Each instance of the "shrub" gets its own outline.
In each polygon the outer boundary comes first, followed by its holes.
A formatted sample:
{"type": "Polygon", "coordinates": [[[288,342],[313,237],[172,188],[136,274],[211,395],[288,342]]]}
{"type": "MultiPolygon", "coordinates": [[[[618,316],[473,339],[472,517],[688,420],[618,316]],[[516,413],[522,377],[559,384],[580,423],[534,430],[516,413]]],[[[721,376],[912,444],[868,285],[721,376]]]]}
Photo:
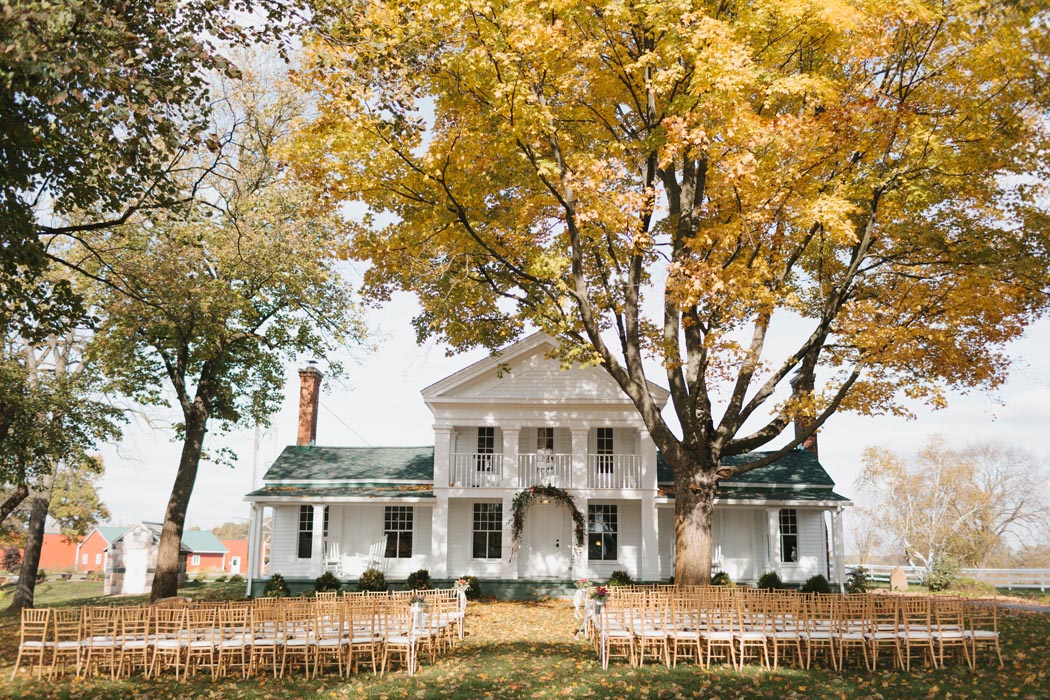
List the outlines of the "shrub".
{"type": "Polygon", "coordinates": [[[238,574],[232,574],[228,579],[228,583],[245,583],[245,578],[238,574]]]}
{"type": "Polygon", "coordinates": [[[757,589],[772,590],[780,589],[784,587],[781,579],[777,573],[772,571],[770,571],[763,574],[758,580],[756,587],[757,589]]]}
{"type": "Polygon", "coordinates": [[[90,581],[100,581],[104,580],[104,573],[101,571],[91,571],[86,574],[85,580],[90,581]]]}
{"type": "Polygon", "coordinates": [[[926,586],[931,591],[941,591],[950,589],[959,576],[959,571],[960,567],[956,561],[948,557],[940,557],[933,562],[933,565],[926,578],[926,586]]]}
{"type": "Polygon", "coordinates": [[[728,573],[724,571],[719,571],[712,575],[711,581],[711,585],[716,586],[726,586],[731,587],[734,585],[728,573]]]}
{"type": "Polygon", "coordinates": [[[616,570],[611,575],[607,583],[608,586],[621,586],[630,585],[635,583],[629,573],[624,570],[616,570]]]}
{"type": "Polygon", "coordinates": [[[858,566],[847,573],[845,584],[845,588],[848,593],[866,593],[870,587],[870,580],[868,575],[868,571],[864,567],[858,566]]]}
{"type": "Polygon", "coordinates": [[[331,572],[325,572],[315,580],[313,588],[314,592],[338,591],[342,587],[342,582],[331,572]]]}
{"type": "Polygon", "coordinates": [[[358,581],[357,585],[358,591],[388,591],[388,585],[384,574],[380,570],[373,568],[369,568],[364,571],[358,581]]]}
{"type": "Polygon", "coordinates": [[[200,585],[206,583],[206,575],[203,573],[199,573],[192,579],[194,583],[200,585]]]}
{"type": "Polygon", "coordinates": [[[15,571],[21,566],[22,560],[22,556],[20,550],[15,547],[8,547],[3,550],[3,557],[1,567],[7,571],[15,571]]]}
{"type": "Polygon", "coordinates": [[[219,583],[225,582],[227,581],[227,577],[225,575],[221,575],[215,579],[214,582],[219,583]]]}
{"type": "Polygon", "coordinates": [[[479,579],[475,576],[464,576],[460,578],[467,582],[467,588],[465,594],[468,600],[478,600],[481,596],[481,589],[479,579]]]}
{"type": "Polygon", "coordinates": [[[47,575],[45,570],[41,568],[42,569],[38,569],[36,576],[36,582],[43,582],[47,580],[47,575]]]}
{"type": "Polygon", "coordinates": [[[263,597],[286,597],[290,596],[290,590],[285,580],[281,574],[276,573],[271,576],[266,585],[263,592],[263,597]]]}
{"type": "Polygon", "coordinates": [[[427,569],[421,569],[410,573],[406,579],[405,588],[408,590],[428,590],[432,588],[432,584],[430,575],[427,569]]]}
{"type": "Polygon", "coordinates": [[[826,594],[832,592],[831,586],[825,576],[818,574],[809,578],[803,585],[800,590],[804,593],[822,593],[826,594]]]}

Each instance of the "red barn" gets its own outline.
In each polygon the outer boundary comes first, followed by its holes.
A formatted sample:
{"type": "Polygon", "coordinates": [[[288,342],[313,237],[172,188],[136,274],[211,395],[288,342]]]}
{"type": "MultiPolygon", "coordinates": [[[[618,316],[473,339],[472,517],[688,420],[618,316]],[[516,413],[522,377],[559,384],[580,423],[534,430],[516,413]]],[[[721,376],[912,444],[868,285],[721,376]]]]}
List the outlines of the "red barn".
{"type": "Polygon", "coordinates": [[[230,575],[237,574],[244,575],[247,568],[248,544],[247,540],[241,539],[237,540],[220,540],[227,550],[225,572],[230,575]]]}
{"type": "Polygon", "coordinates": [[[112,527],[100,526],[93,529],[80,543],[77,547],[74,569],[79,572],[104,572],[107,555],[105,549],[127,529],[123,527],[112,527]]]}
{"type": "Polygon", "coordinates": [[[76,540],[70,540],[60,533],[44,533],[39,564],[39,568],[48,572],[56,570],[74,570],[78,545],[76,540]]]}

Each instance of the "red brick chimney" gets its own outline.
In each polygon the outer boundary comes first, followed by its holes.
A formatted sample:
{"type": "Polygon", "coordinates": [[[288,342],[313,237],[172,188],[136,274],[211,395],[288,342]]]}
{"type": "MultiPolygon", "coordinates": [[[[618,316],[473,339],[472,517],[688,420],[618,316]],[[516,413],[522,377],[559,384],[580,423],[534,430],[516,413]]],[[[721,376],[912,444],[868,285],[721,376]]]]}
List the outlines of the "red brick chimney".
{"type": "Polygon", "coordinates": [[[323,373],[312,364],[299,370],[300,384],[298,430],[297,446],[307,446],[316,444],[317,422],[320,390],[323,373]]]}

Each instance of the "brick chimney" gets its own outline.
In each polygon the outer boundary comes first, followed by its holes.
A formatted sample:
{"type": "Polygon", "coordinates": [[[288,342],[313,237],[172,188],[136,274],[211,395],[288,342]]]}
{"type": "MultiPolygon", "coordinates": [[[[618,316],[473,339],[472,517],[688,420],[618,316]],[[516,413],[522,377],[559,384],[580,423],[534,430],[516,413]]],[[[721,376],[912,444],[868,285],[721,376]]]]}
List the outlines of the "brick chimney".
{"type": "Polygon", "coordinates": [[[299,370],[300,382],[298,429],[297,446],[309,446],[316,444],[317,423],[320,389],[323,376],[322,372],[311,364],[299,370]]]}
{"type": "MultiPolygon", "coordinates": [[[[796,373],[792,378],[790,382],[793,391],[798,394],[807,395],[812,397],[814,390],[814,384],[812,378],[805,382],[803,382],[801,373],[796,373]]],[[[812,415],[797,415],[794,420],[794,430],[796,439],[806,431],[814,419],[812,415]]],[[[818,456],[817,433],[815,432],[802,442],[800,446],[804,449],[811,452],[816,458],[818,456]]]]}

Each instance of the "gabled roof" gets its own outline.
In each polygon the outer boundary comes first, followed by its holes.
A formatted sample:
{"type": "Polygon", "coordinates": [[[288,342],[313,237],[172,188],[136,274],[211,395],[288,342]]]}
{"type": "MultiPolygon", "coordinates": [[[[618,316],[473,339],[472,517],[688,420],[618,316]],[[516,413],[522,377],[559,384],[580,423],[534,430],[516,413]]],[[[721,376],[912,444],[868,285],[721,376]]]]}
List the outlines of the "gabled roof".
{"type": "Polygon", "coordinates": [[[367,498],[434,498],[433,488],[429,485],[356,484],[351,486],[329,485],[290,484],[277,486],[267,486],[247,494],[247,500],[267,499],[299,498],[309,500],[320,498],[348,499],[367,498]]]}
{"type": "Polygon", "coordinates": [[[350,481],[432,481],[434,469],[434,450],[433,446],[415,447],[348,447],[288,446],[281,453],[263,477],[266,482],[292,481],[297,482],[345,480],[350,481]]]}
{"type": "Polygon", "coordinates": [[[191,553],[224,553],[228,551],[227,547],[210,531],[192,530],[184,530],[182,537],[182,543],[191,553]]]}
{"type": "MultiPolygon", "coordinates": [[[[836,484],[813,453],[807,450],[796,449],[783,456],[772,464],[733,477],[721,482],[720,486],[745,485],[777,485],[792,486],[803,485],[832,487],[836,484]]],[[[756,452],[722,458],[722,464],[726,466],[735,466],[768,456],[772,451],[756,452]]],[[[658,483],[672,483],[674,479],[669,465],[662,454],[658,454],[658,483]]]]}
{"type": "Polygon", "coordinates": [[[123,527],[103,526],[98,526],[93,530],[97,531],[107,544],[111,543],[123,534],[127,528],[123,527]]]}
{"type": "MultiPolygon", "coordinates": [[[[454,395],[459,390],[486,377],[501,374],[505,368],[510,367],[510,371],[500,377],[500,389],[522,388],[513,386],[519,379],[529,386],[537,379],[546,384],[546,391],[541,395],[534,395],[535,388],[507,397],[499,389],[490,387],[486,393],[502,398],[513,398],[519,401],[540,401],[567,400],[612,402],[630,404],[630,400],[615,383],[611,376],[599,367],[578,367],[563,374],[557,371],[546,373],[560,375],[565,385],[577,387],[578,396],[557,396],[549,391],[550,380],[543,377],[523,377],[521,368],[514,365],[531,357],[557,349],[558,343],[546,333],[536,332],[486,357],[423,389],[421,393],[425,402],[440,401],[454,395]],[[569,372],[575,373],[570,380],[569,372]]],[[[663,406],[669,397],[669,392],[655,383],[647,382],[650,393],[658,405],[663,406]]],[[[543,369],[559,369],[556,360],[547,360],[543,369]]],[[[532,368],[532,374],[540,374],[540,368],[532,368]]]]}

